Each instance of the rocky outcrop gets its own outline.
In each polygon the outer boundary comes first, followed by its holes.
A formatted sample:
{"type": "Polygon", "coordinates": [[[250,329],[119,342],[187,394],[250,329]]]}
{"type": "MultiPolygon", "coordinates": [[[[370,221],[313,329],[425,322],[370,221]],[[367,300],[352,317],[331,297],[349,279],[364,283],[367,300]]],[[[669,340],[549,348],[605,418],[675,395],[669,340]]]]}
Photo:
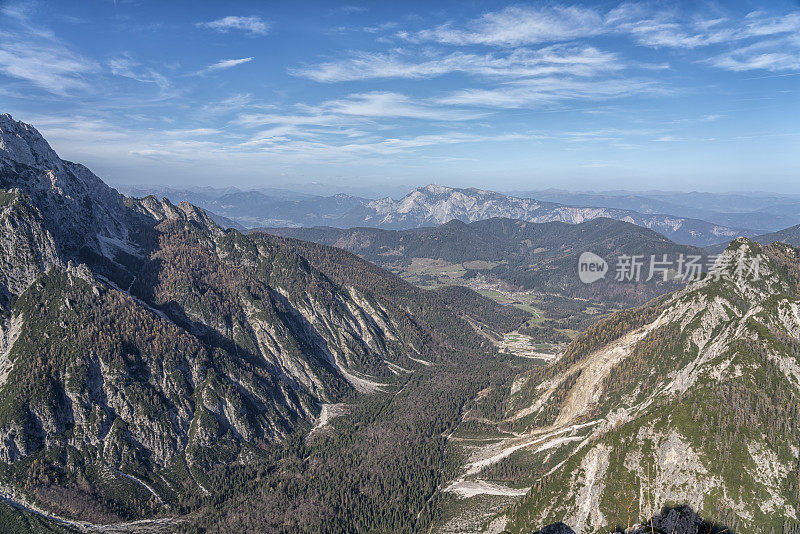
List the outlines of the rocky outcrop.
{"type": "Polygon", "coordinates": [[[17,297],[42,273],[52,266],[62,265],[55,243],[50,233],[43,227],[41,214],[30,202],[30,198],[18,189],[0,190],[0,309],[9,307],[12,297],[17,297]]]}
{"type": "Polygon", "coordinates": [[[33,126],[13,120],[9,114],[0,115],[0,189],[19,189],[40,213],[43,227],[51,233],[60,253],[65,261],[69,259],[86,261],[87,256],[105,256],[114,261],[119,254],[137,254],[140,245],[131,229],[136,225],[135,214],[125,207],[122,196],[108,186],[83,165],[61,160],[33,126]]]}

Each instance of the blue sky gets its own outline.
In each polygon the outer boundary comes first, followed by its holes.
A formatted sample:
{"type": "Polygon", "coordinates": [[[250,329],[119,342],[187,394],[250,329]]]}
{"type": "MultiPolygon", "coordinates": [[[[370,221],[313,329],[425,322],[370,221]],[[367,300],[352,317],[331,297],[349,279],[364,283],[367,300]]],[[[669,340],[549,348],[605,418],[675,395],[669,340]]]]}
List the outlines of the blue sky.
{"type": "Polygon", "coordinates": [[[760,190],[800,192],[800,4],[796,1],[752,2],[384,2],[340,4],[329,2],[156,2],[121,1],[0,2],[0,110],[38,127],[62,157],[85,163],[109,183],[298,188],[307,183],[329,184],[332,189],[366,188],[381,193],[430,182],[502,190],[556,187],[565,189],[760,190]]]}

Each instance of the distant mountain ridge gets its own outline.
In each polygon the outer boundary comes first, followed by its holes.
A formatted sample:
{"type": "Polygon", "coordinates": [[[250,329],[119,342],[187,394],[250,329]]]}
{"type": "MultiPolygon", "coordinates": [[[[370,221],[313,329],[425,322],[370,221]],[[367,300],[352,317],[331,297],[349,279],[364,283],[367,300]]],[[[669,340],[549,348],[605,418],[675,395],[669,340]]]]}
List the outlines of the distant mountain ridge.
{"type": "Polygon", "coordinates": [[[260,226],[307,226],[335,224],[339,220],[348,216],[350,211],[369,202],[369,199],[342,194],[323,196],[295,193],[290,191],[270,189],[258,190],[241,190],[232,187],[221,189],[206,188],[188,189],[180,189],[156,187],[125,187],[124,192],[130,196],[139,197],[151,195],[168,198],[174,203],[186,201],[232,221],[241,228],[250,228],[260,226]]]}
{"type": "Polygon", "coordinates": [[[732,239],[738,235],[755,235],[752,230],[730,228],[697,220],[666,215],[642,214],[633,211],[606,208],[574,207],[528,199],[517,198],[490,191],[453,188],[435,185],[430,185],[415,190],[398,201],[388,198],[370,202],[367,206],[372,213],[366,212],[360,225],[402,229],[439,224],[455,219],[469,222],[494,217],[503,217],[535,222],[561,221],[574,224],[600,217],[621,220],[654,230],[679,243],[699,246],[732,239]]]}
{"type": "Polygon", "coordinates": [[[312,197],[290,200],[273,198],[258,192],[244,192],[228,193],[216,198],[199,198],[195,193],[185,192],[166,193],[173,200],[192,200],[200,206],[248,227],[295,227],[328,226],[341,228],[370,227],[389,229],[406,229],[441,225],[453,219],[469,222],[497,217],[517,219],[533,222],[548,222],[557,221],[575,224],[600,217],[622,220],[659,232],[677,243],[702,246],[728,241],[740,235],[751,237],[760,233],[747,227],[718,225],[697,219],[660,214],[644,213],[619,208],[573,206],[527,198],[518,198],[491,191],[447,187],[433,184],[417,188],[398,200],[389,197],[373,200],[343,195],[328,197],[312,197]]]}
{"type": "Polygon", "coordinates": [[[756,241],[763,244],[770,244],[777,241],[789,244],[796,247],[800,247],[800,225],[796,225],[779,231],[757,236],[753,239],[756,241]]]}
{"type": "Polygon", "coordinates": [[[740,228],[760,229],[764,231],[776,230],[800,223],[800,198],[796,195],[781,195],[766,193],[743,194],[735,193],[673,193],[656,191],[639,193],[618,191],[604,192],[577,192],[550,189],[542,190],[512,192],[508,194],[525,198],[532,198],[574,206],[600,206],[630,210],[646,214],[664,213],[676,216],[703,220],[722,225],[740,228]]]}

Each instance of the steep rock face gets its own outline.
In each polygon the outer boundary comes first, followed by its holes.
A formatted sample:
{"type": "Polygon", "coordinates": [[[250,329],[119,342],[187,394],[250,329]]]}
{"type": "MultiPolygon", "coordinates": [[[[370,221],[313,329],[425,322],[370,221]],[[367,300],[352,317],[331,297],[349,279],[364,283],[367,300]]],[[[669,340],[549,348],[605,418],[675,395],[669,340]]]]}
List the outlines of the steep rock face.
{"type": "Polygon", "coordinates": [[[796,442],[800,436],[800,294],[798,290],[800,250],[778,244],[766,248],[740,238],[719,258],[711,275],[649,306],[619,314],[598,323],[574,342],[562,359],[549,368],[517,378],[522,385],[504,402],[518,435],[515,441],[536,443],[536,448],[523,448],[515,460],[541,466],[529,494],[508,513],[510,532],[525,532],[561,520],[579,533],[654,519],[663,506],[685,505],[707,519],[743,532],[765,532],[800,526],[797,474],[800,458],[796,442]],[[750,270],[756,262],[760,267],[757,275],[750,270]]]}
{"type": "Polygon", "coordinates": [[[0,302],[0,309],[8,309],[12,298],[21,294],[35,279],[39,275],[51,266],[62,264],[54,240],[48,231],[43,228],[41,215],[35,207],[30,204],[30,199],[18,189],[4,191],[0,190],[0,302]]]}
{"type": "Polygon", "coordinates": [[[30,202],[41,213],[43,226],[52,234],[64,258],[87,261],[93,261],[104,255],[113,261],[122,255],[137,254],[138,245],[135,233],[135,214],[124,207],[123,198],[84,166],[60,159],[45,140],[33,126],[13,120],[9,114],[0,115],[0,189],[8,190],[17,188],[30,198],[30,202]]]}
{"type": "Polygon", "coordinates": [[[174,320],[199,336],[237,344],[241,351],[249,351],[275,368],[277,373],[287,376],[328,401],[325,384],[333,381],[335,390],[348,383],[362,392],[379,387],[379,378],[392,375],[384,360],[414,367],[406,353],[420,350],[421,340],[402,345],[398,340],[400,328],[387,303],[377,303],[374,296],[352,289],[339,288],[300,256],[262,236],[245,237],[237,232],[224,232],[209,222],[203,212],[185,203],[176,207],[163,200],[160,209],[150,206],[154,213],[165,218],[158,226],[159,245],[142,269],[131,290],[165,311],[174,320]]]}
{"type": "Polygon", "coordinates": [[[2,135],[0,135],[0,157],[31,167],[56,169],[63,170],[63,163],[37,130],[31,125],[14,120],[9,114],[0,114],[0,128],[2,128],[2,135]]]}

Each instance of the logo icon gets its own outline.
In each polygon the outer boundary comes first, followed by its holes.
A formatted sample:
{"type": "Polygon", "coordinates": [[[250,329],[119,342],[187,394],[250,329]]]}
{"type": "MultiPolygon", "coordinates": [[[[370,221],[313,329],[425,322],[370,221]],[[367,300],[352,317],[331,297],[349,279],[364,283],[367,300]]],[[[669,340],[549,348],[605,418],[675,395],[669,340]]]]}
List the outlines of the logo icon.
{"type": "Polygon", "coordinates": [[[578,267],[578,273],[580,281],[586,284],[590,284],[600,279],[604,278],[608,270],[608,264],[603,258],[591,252],[584,252],[579,256],[578,267]]]}

